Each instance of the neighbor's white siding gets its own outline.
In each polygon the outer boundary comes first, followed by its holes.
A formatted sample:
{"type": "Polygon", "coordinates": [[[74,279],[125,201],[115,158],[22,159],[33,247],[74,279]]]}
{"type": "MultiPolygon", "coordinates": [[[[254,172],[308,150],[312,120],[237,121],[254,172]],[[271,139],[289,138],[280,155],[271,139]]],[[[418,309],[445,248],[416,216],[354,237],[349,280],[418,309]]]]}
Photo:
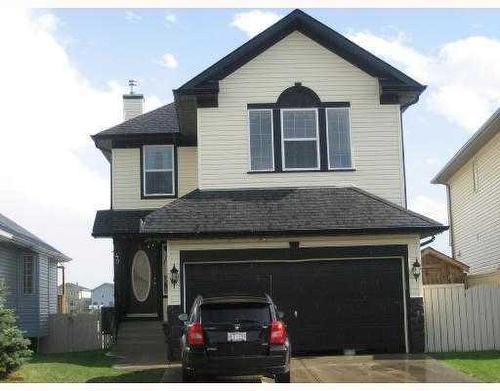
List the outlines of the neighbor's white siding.
{"type": "MultiPolygon", "coordinates": [[[[257,248],[289,248],[289,241],[299,241],[301,247],[321,247],[377,245],[408,245],[408,270],[410,270],[416,258],[420,261],[420,238],[416,235],[372,235],[358,236],[320,237],[302,238],[298,237],[255,239],[198,240],[188,240],[168,241],[167,246],[166,263],[164,261],[163,274],[167,281],[164,281],[164,286],[168,286],[168,298],[164,298],[164,303],[165,319],[167,319],[166,309],[167,305],[180,305],[181,301],[181,295],[180,286],[183,284],[177,284],[175,289],[168,280],[168,272],[175,265],[178,270],[180,267],[180,251],[185,250],[203,250],[226,249],[257,248]]],[[[411,297],[422,297],[422,287],[421,278],[417,281],[410,275],[409,282],[409,292],[411,297]]]]}
{"type": "MultiPolygon", "coordinates": [[[[172,201],[174,199],[141,199],[141,175],[140,148],[121,148],[112,150],[112,203],[113,209],[154,209],[162,206],[172,201]]],[[[197,147],[180,147],[177,149],[178,187],[178,195],[179,197],[197,188],[197,147]]]]}
{"type": "Polygon", "coordinates": [[[379,81],[298,32],[294,32],[222,80],[219,85],[218,108],[198,108],[199,184],[200,189],[289,186],[337,186],[354,185],[404,206],[404,186],[402,160],[400,109],[398,105],[379,105],[379,81]],[[283,90],[294,85],[297,81],[315,91],[322,101],[347,101],[351,103],[352,139],[354,172],[283,173],[277,174],[248,174],[248,144],[247,103],[274,103],[283,90]]]}
{"type": "Polygon", "coordinates": [[[449,182],[452,230],[452,241],[455,258],[471,266],[471,273],[483,272],[489,269],[500,266],[500,132],[477,153],[475,157],[468,162],[450,178],[449,182]],[[475,158],[478,176],[478,190],[474,193],[472,167],[475,158]]]}

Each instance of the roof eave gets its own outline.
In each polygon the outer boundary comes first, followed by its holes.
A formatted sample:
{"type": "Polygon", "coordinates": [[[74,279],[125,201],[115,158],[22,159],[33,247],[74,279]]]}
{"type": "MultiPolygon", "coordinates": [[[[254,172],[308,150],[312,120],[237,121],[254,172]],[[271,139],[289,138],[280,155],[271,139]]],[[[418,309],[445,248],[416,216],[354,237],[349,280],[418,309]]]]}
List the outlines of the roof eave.
{"type": "Polygon", "coordinates": [[[488,142],[500,131],[500,126],[495,127],[497,121],[500,121],[500,107],[488,119],[445,165],[436,175],[431,181],[432,184],[439,184],[446,185],[451,177],[465,164],[488,142]]]}
{"type": "Polygon", "coordinates": [[[190,238],[194,239],[205,238],[258,237],[308,236],[312,236],[331,235],[336,236],[354,234],[366,235],[375,234],[386,234],[405,233],[410,234],[412,233],[419,234],[422,239],[445,231],[449,228],[445,225],[432,227],[427,226],[423,227],[390,227],[372,228],[350,229],[294,230],[270,231],[252,231],[248,230],[234,231],[214,231],[206,232],[184,231],[172,232],[164,231],[144,230],[138,235],[145,235],[151,237],[161,237],[164,239],[183,239],[190,238]]]}

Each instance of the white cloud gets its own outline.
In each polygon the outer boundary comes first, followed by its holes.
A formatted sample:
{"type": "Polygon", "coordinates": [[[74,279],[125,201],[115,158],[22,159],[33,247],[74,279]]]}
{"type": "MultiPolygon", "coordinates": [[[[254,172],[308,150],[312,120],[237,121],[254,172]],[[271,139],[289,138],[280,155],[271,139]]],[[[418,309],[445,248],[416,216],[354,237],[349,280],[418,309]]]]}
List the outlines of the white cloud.
{"type": "Polygon", "coordinates": [[[47,31],[52,32],[56,31],[60,24],[60,19],[54,15],[49,13],[48,13],[40,15],[37,19],[37,23],[40,27],[41,28],[47,31]]]}
{"type": "Polygon", "coordinates": [[[232,21],[229,25],[236,27],[247,34],[251,38],[279,20],[281,17],[280,15],[273,12],[267,11],[254,10],[235,14],[232,21]]]}
{"type": "Polygon", "coordinates": [[[178,66],[178,62],[176,58],[173,54],[169,53],[167,53],[162,56],[162,65],[168,68],[173,69],[177,68],[178,66]]]}
{"type": "MultiPolygon", "coordinates": [[[[3,55],[0,64],[0,74],[4,75],[0,97],[0,105],[2,109],[2,133],[0,147],[0,181],[2,185],[0,193],[0,211],[75,259],[68,266],[70,279],[92,285],[104,280],[111,281],[112,258],[110,241],[92,239],[90,234],[96,209],[109,209],[109,165],[88,136],[121,121],[122,110],[121,95],[125,90],[115,82],[110,82],[104,89],[96,88],[74,67],[64,48],[53,35],[58,23],[47,14],[37,18],[31,13],[17,9],[3,9],[0,15],[0,45],[3,55]]],[[[157,105],[158,98],[149,99],[157,105]]]]}
{"type": "Polygon", "coordinates": [[[357,32],[349,35],[352,40],[404,71],[421,82],[429,85],[428,91],[424,94],[425,108],[444,117],[450,122],[470,132],[474,131],[500,106],[500,40],[479,36],[470,37],[446,43],[435,52],[424,54],[413,48],[409,42],[401,35],[389,38],[380,37],[368,32],[357,32]]]}
{"type": "Polygon", "coordinates": [[[448,219],[447,212],[447,207],[446,203],[434,200],[433,198],[423,195],[419,195],[414,198],[409,200],[409,208],[414,211],[442,223],[446,223],[448,219]]]}
{"type": "Polygon", "coordinates": [[[130,22],[132,23],[136,23],[141,21],[142,20],[142,16],[137,13],[133,11],[126,11],[125,14],[125,19],[130,22]]]}
{"type": "Polygon", "coordinates": [[[177,21],[176,15],[171,13],[167,13],[165,16],[165,21],[167,26],[169,27],[176,23],[177,21]]]}

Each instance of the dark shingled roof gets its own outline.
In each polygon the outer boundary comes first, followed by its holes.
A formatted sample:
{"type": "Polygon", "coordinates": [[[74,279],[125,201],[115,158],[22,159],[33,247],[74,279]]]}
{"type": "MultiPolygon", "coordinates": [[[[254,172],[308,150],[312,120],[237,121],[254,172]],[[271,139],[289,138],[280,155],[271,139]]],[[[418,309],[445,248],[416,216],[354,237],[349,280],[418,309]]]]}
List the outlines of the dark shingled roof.
{"type": "Polygon", "coordinates": [[[205,191],[196,190],[148,215],[140,232],[152,234],[159,233],[172,237],[263,235],[311,234],[380,233],[384,232],[399,233],[416,232],[423,237],[447,230],[446,226],[354,187],[342,188],[288,188],[205,191]]]}
{"type": "Polygon", "coordinates": [[[154,210],[148,209],[146,210],[103,210],[97,211],[92,232],[93,237],[109,237],[115,234],[138,234],[140,231],[140,221],[147,215],[149,214],[154,210]]]}
{"type": "Polygon", "coordinates": [[[0,229],[6,232],[12,236],[12,240],[22,246],[31,247],[31,246],[35,247],[35,251],[40,249],[48,252],[57,257],[61,257],[61,261],[68,261],[72,259],[70,258],[53,247],[38,237],[16,223],[12,220],[1,214],[0,215],[0,229]]]}
{"type": "Polygon", "coordinates": [[[176,111],[174,102],[128,120],[92,136],[93,139],[112,136],[123,135],[155,134],[170,133],[175,133],[179,132],[179,128],[177,118],[176,111]]]}

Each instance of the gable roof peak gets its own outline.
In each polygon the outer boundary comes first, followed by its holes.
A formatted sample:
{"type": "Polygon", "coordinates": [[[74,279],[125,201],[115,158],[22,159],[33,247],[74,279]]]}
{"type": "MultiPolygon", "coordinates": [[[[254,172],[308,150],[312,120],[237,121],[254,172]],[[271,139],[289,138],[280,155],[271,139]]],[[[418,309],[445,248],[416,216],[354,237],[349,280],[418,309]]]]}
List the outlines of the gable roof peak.
{"type": "Polygon", "coordinates": [[[299,9],[295,9],[278,21],[209,67],[174,91],[174,96],[188,95],[205,98],[218,95],[218,82],[293,32],[298,31],[372,76],[379,79],[381,86],[381,101],[399,103],[405,108],[417,102],[420,94],[424,91],[426,87],[361,47],[326,25],[299,9]]]}

